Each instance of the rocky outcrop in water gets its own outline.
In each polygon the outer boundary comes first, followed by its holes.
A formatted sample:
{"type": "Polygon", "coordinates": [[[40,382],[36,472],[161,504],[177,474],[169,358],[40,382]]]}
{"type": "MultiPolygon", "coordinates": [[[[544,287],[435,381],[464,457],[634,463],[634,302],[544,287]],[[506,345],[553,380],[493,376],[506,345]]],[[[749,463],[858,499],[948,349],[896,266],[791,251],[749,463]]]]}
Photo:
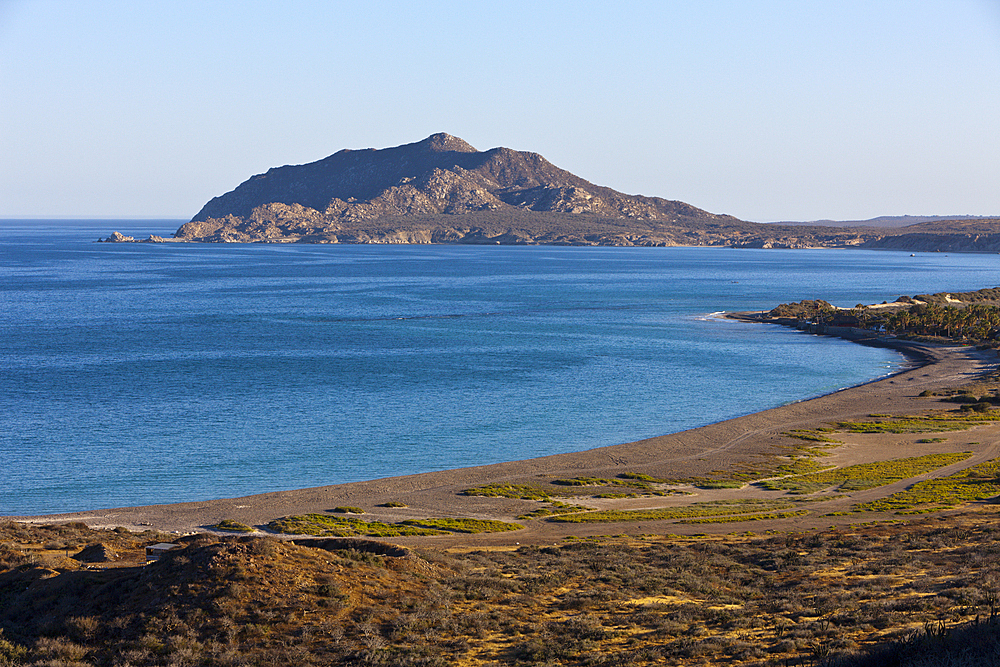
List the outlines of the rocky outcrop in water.
{"type": "Polygon", "coordinates": [[[113,231],[106,239],[98,239],[98,242],[117,243],[126,243],[137,242],[134,237],[124,235],[117,231],[113,231]]]}
{"type": "Polygon", "coordinates": [[[138,240],[131,236],[124,235],[117,231],[113,231],[106,239],[97,238],[97,242],[106,243],[164,243],[174,240],[155,235],[150,235],[146,240],[138,240]]]}

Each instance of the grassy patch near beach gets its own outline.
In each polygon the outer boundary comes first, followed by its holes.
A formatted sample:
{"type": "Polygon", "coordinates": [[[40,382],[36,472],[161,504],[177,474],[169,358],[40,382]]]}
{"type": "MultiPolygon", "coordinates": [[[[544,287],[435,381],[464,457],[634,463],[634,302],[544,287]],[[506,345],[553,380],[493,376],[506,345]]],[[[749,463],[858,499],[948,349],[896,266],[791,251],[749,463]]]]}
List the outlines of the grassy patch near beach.
{"type": "Polygon", "coordinates": [[[545,490],[535,486],[498,483],[494,483],[464,490],[463,495],[529,500],[549,500],[550,494],[545,490]]]}
{"type": "Polygon", "coordinates": [[[275,532],[287,534],[302,534],[318,536],[350,537],[355,536],[384,537],[394,537],[420,535],[438,535],[450,533],[469,533],[502,532],[521,529],[522,525],[499,521],[462,518],[411,519],[396,523],[390,523],[316,514],[308,514],[281,518],[268,523],[268,527],[275,532]]]}
{"type": "Polygon", "coordinates": [[[224,519],[215,524],[210,527],[211,529],[230,532],[253,532],[254,529],[250,526],[230,519],[224,519]]]}
{"type": "Polygon", "coordinates": [[[891,495],[885,498],[854,506],[854,512],[894,512],[898,514],[915,514],[932,512],[957,506],[964,503],[1000,497],[1000,459],[993,459],[947,477],[918,482],[906,490],[891,495]]]}
{"type": "Polygon", "coordinates": [[[708,517],[716,517],[742,515],[756,515],[761,513],[795,508],[792,502],[755,499],[739,499],[737,500],[722,500],[696,503],[689,506],[638,510],[606,510],[552,517],[549,521],[565,523],[604,523],[675,520],[708,517]]]}
{"type": "Polygon", "coordinates": [[[784,490],[798,494],[808,494],[835,487],[842,491],[855,491],[878,487],[928,472],[966,459],[971,456],[971,452],[936,454],[848,466],[805,475],[799,475],[757,482],[760,487],[770,490],[784,490]]]}
{"type": "Polygon", "coordinates": [[[583,512],[588,511],[592,511],[594,508],[579,505],[574,505],[553,501],[540,508],[517,517],[520,520],[527,520],[543,518],[553,516],[583,512]]]}
{"type": "Polygon", "coordinates": [[[659,487],[681,483],[674,480],[662,480],[642,473],[626,472],[614,478],[583,477],[555,479],[548,482],[550,489],[535,485],[499,483],[489,484],[464,490],[461,495],[530,500],[551,501],[553,497],[572,497],[582,495],[591,495],[587,490],[611,489],[612,491],[592,494],[597,497],[608,498],[620,498],[646,496],[690,495],[685,491],[659,487]]]}
{"type": "Polygon", "coordinates": [[[470,534],[504,532],[523,529],[523,525],[495,520],[486,520],[466,518],[433,518],[429,519],[412,519],[401,522],[403,526],[415,527],[425,529],[438,530],[456,533],[466,533],[470,534]]]}
{"type": "Polygon", "coordinates": [[[352,506],[340,506],[334,508],[328,511],[335,513],[348,514],[365,514],[365,511],[361,508],[356,507],[352,506]]]}
{"type": "Polygon", "coordinates": [[[358,519],[343,517],[336,517],[320,514],[308,514],[285,517],[271,521],[268,525],[269,529],[278,533],[300,535],[343,537],[365,536],[376,537],[394,537],[414,535],[433,535],[446,534],[442,530],[358,519]]]}
{"type": "Polygon", "coordinates": [[[949,411],[951,410],[920,415],[903,415],[899,416],[880,414],[870,414],[871,421],[844,421],[835,423],[838,429],[851,433],[892,433],[896,434],[957,431],[967,430],[976,426],[1000,420],[1000,412],[996,411],[981,412],[969,411],[949,411]]]}
{"type": "Polygon", "coordinates": [[[827,435],[835,431],[835,429],[823,427],[825,428],[807,429],[793,429],[782,434],[789,437],[812,442],[835,443],[840,442],[827,435]]]}
{"type": "Polygon", "coordinates": [[[707,524],[730,523],[752,521],[775,520],[786,519],[809,514],[809,510],[802,509],[793,511],[760,513],[731,516],[711,517],[692,519],[684,519],[676,522],[682,524],[707,524]]]}
{"type": "Polygon", "coordinates": [[[661,480],[644,474],[634,473],[622,473],[616,478],[579,477],[564,479],[556,479],[551,482],[553,485],[567,487],[598,487],[632,489],[640,495],[648,495],[660,496],[672,494],[669,490],[660,489],[655,485],[669,484],[668,480],[661,480]]]}

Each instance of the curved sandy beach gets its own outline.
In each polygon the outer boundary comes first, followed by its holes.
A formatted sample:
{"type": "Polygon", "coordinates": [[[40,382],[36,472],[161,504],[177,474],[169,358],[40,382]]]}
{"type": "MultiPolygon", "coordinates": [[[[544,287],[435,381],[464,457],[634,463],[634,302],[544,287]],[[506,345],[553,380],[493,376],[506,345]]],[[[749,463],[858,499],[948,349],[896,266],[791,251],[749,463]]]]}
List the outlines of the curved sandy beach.
{"type": "MultiPolygon", "coordinates": [[[[123,526],[133,530],[198,531],[225,518],[256,526],[283,516],[325,511],[338,506],[363,507],[366,520],[398,521],[407,518],[466,517],[509,520],[539,506],[533,501],[464,496],[462,490],[492,482],[529,483],[555,478],[585,476],[609,478],[624,472],[639,472],[659,478],[684,478],[724,470],[776,454],[776,446],[790,440],[780,434],[791,429],[814,428],[831,421],[865,417],[872,413],[904,414],[956,406],[917,396],[925,390],[959,386],[999,366],[996,351],[980,352],[968,347],[948,347],[909,343],[897,346],[915,361],[914,367],[884,379],[808,400],[673,434],[579,452],[484,466],[234,498],[31,517],[7,517],[11,520],[41,522],[83,521],[92,527],[123,526]],[[407,504],[405,508],[378,507],[390,500],[407,504]]],[[[442,547],[555,543],[569,536],[660,533],[726,533],[749,527],[739,523],[683,526],[661,522],[569,524],[529,521],[524,529],[508,533],[392,538],[393,543],[442,547]]],[[[973,451],[974,457],[956,467],[961,468],[1000,455],[1000,426],[989,425],[950,434],[945,443],[916,443],[920,435],[866,434],[847,436],[826,461],[839,465],[947,451],[973,451]]],[[[585,504],[600,508],[634,509],[669,506],[726,497],[773,497],[773,493],[750,487],[739,490],[692,490],[695,496],[640,498],[610,500],[587,498],[585,504]]],[[[823,528],[838,521],[817,514],[780,521],[756,521],[752,530],[823,528]]],[[[847,503],[889,494],[897,488],[883,487],[822,504],[827,512],[847,503]]],[[[945,467],[934,476],[955,472],[945,467]]],[[[913,482],[909,479],[894,486],[900,488],[913,482]]]]}

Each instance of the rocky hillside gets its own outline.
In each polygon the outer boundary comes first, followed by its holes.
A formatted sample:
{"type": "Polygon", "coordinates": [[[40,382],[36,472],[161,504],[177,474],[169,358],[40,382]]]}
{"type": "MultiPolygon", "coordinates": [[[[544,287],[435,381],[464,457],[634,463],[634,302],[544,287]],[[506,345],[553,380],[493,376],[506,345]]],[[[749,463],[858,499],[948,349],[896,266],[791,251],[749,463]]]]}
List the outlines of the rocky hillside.
{"type": "Polygon", "coordinates": [[[956,515],[759,536],[747,533],[692,540],[674,536],[606,537],[506,550],[413,553],[375,542],[194,535],[174,540],[180,547],[143,566],[141,550],[154,536],[63,526],[0,523],[0,665],[69,667],[195,665],[233,667],[268,665],[375,665],[408,667],[559,665],[573,666],[652,665],[816,665],[824,667],[995,665],[1000,642],[995,551],[1000,529],[997,512],[982,508],[956,515]],[[110,542],[124,555],[118,561],[84,562],[82,553],[110,542]]]}
{"type": "Polygon", "coordinates": [[[864,248],[940,252],[1000,252],[1000,219],[986,219],[935,221],[911,225],[900,229],[894,234],[890,234],[868,240],[860,247],[864,248]]]}
{"type": "Polygon", "coordinates": [[[380,150],[343,150],[312,164],[274,168],[249,179],[232,191],[209,201],[192,220],[175,234],[180,239],[213,241],[302,240],[318,242],[377,242],[418,243],[441,242],[588,242],[615,243],[611,237],[624,234],[627,244],[645,235],[663,244],[672,238],[668,228],[740,224],[734,217],[711,214],[684,203],[658,198],[626,195],[589,182],[555,166],[538,154],[501,148],[480,152],[459,138],[440,133],[416,143],[380,150]],[[555,214],[538,218],[535,213],[555,214]]]}
{"type": "MultiPolygon", "coordinates": [[[[852,247],[927,250],[991,250],[1000,245],[1000,221],[977,219],[966,223],[994,231],[998,236],[949,228],[949,223],[934,222],[894,229],[780,225],[745,222],[731,216],[710,213],[680,201],[626,194],[591,183],[554,165],[535,153],[502,148],[480,151],[458,138],[441,132],[419,142],[386,149],[344,150],[310,164],[278,167],[252,177],[232,191],[211,200],[173,235],[177,241],[231,242],[546,244],[568,245],[719,246],[758,248],[852,247]]],[[[111,235],[107,241],[135,241],[131,237],[111,235]]],[[[151,236],[150,243],[167,240],[151,236]]]]}
{"type": "Polygon", "coordinates": [[[589,182],[555,166],[536,153],[500,148],[480,152],[461,139],[441,133],[416,143],[386,149],[343,150],[312,164],[278,167],[250,178],[232,191],[213,199],[174,236],[185,241],[364,243],[424,243],[626,245],[731,245],[751,247],[804,247],[818,245],[858,245],[873,237],[848,230],[816,227],[806,230],[743,222],[731,216],[712,214],[685,203],[660,198],[628,195],[589,182]]]}

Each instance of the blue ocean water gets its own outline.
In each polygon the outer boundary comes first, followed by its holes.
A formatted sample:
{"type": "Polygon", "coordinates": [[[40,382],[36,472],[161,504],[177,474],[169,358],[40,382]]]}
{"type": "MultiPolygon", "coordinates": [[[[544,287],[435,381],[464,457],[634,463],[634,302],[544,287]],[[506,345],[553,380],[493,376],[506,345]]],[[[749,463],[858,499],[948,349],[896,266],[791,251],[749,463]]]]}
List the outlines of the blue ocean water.
{"type": "Polygon", "coordinates": [[[115,228],[137,236],[170,234],[182,221],[0,221],[0,515],[34,514],[227,497],[519,459],[613,444],[681,430],[840,389],[891,372],[903,362],[898,354],[772,326],[737,323],[712,316],[718,311],[759,310],[802,298],[822,298],[842,307],[893,299],[900,294],[971,290],[1000,284],[997,256],[833,250],[742,250],[707,248],[632,248],[168,244],[94,244],[115,228]]]}

